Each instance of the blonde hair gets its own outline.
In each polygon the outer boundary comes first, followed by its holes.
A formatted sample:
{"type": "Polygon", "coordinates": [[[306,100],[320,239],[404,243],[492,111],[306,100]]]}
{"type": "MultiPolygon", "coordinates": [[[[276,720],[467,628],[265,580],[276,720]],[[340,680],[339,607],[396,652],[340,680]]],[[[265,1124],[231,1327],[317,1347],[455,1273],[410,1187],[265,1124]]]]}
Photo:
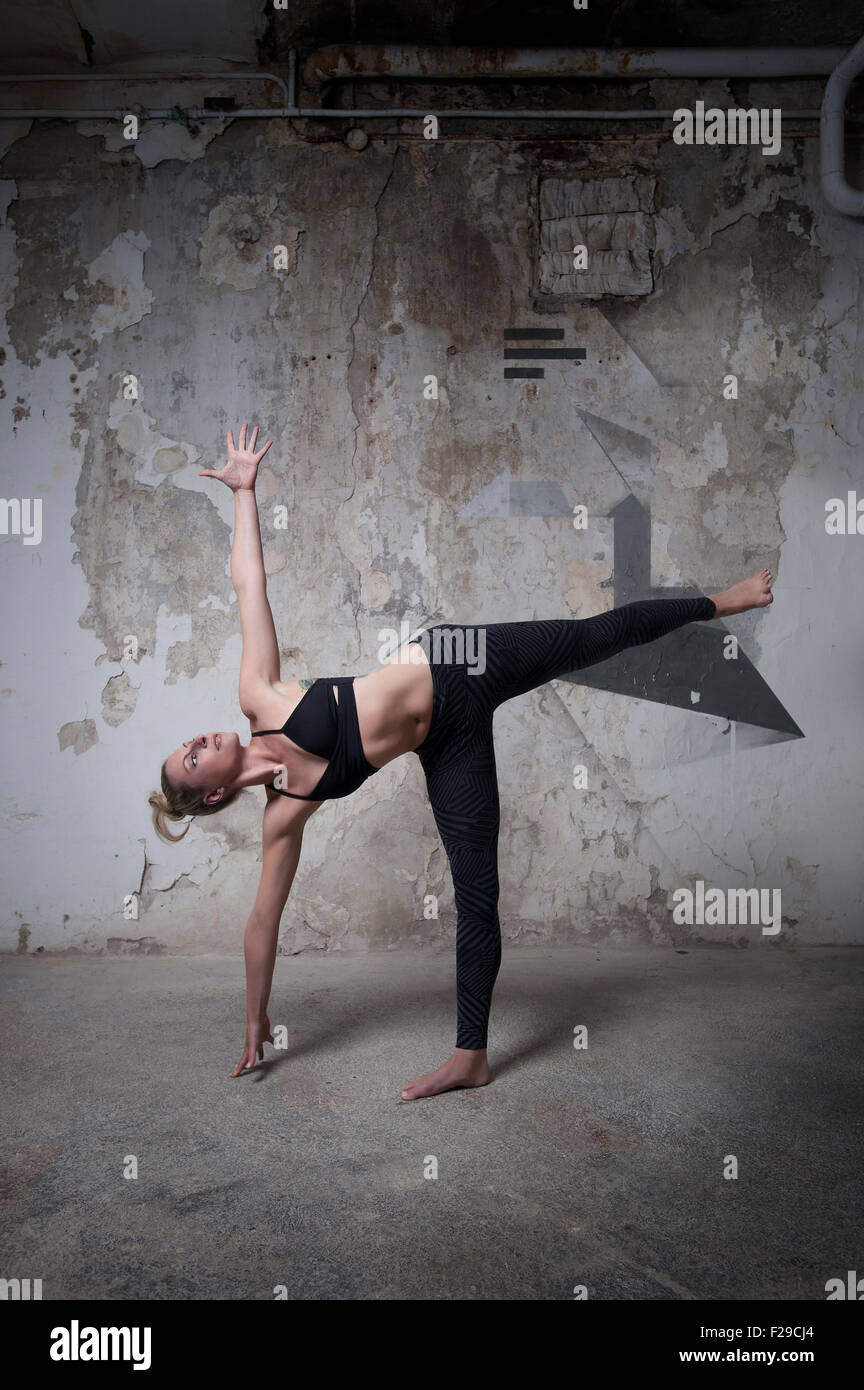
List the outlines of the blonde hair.
{"type": "Polygon", "coordinates": [[[239,793],[235,792],[214,804],[206,804],[204,798],[208,793],[203,790],[192,790],[175,786],[170,781],[166,772],[166,763],[163,763],[160,776],[162,792],[152,792],[147,800],[152,809],[153,825],[158,836],[168,843],[176,843],[184,837],[192,823],[191,818],[179,834],[171,834],[167,825],[167,820],[178,821],[187,816],[192,817],[213,814],[222,810],[234,801],[239,793]]]}

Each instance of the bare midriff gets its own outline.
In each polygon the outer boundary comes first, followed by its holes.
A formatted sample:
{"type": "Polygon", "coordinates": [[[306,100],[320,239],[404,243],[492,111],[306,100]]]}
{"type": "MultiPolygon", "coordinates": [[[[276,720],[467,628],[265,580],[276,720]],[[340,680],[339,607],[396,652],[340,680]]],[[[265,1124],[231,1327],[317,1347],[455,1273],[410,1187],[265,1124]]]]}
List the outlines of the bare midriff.
{"type": "Polygon", "coordinates": [[[399,650],[390,661],[364,677],[355,678],[353,686],[357,710],[359,729],[365,757],[373,766],[380,768],[393,759],[417,748],[427,736],[432,718],[433,690],[431,670],[422,647],[417,644],[409,644],[399,650]]]}

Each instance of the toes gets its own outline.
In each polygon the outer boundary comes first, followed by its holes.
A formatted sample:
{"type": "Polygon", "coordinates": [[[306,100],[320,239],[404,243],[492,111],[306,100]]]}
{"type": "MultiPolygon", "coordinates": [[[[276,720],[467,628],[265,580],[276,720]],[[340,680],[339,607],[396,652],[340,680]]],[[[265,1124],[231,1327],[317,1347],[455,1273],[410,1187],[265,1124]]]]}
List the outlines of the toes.
{"type": "Polygon", "coordinates": [[[409,1084],[402,1090],[400,1098],[403,1100],[411,1100],[419,1098],[422,1094],[422,1084],[423,1078],[419,1078],[409,1084]]]}

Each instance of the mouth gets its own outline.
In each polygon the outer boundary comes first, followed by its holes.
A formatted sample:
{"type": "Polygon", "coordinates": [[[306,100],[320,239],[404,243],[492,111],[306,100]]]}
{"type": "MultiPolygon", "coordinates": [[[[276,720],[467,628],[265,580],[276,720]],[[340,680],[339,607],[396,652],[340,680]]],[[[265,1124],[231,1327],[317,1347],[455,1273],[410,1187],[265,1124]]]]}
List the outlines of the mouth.
{"type": "Polygon", "coordinates": [[[221,749],[221,740],[219,734],[216,734],[214,737],[217,751],[221,749]]]}

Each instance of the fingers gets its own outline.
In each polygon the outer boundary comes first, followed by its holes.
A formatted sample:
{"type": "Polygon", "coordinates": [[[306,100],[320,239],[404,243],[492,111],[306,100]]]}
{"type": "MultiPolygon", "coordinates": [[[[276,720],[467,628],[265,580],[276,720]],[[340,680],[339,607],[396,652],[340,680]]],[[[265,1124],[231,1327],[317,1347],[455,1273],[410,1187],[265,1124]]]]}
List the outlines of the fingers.
{"type": "Polygon", "coordinates": [[[232,1077],[237,1077],[244,1071],[250,1069],[251,1065],[254,1065],[254,1062],[250,1063],[247,1062],[248,1052],[245,1051],[240,1061],[237,1065],[235,1069],[230,1075],[232,1077]]]}
{"type": "MultiPolygon", "coordinates": [[[[248,423],[244,423],[240,431],[239,442],[235,449],[232,429],[227,430],[226,438],[229,454],[232,455],[236,452],[248,452],[254,455],[259,429],[258,425],[254,427],[247,449],[247,435],[248,423]]],[[[273,444],[272,438],[255,457],[256,465],[273,444]]]]}
{"type": "MultiPolygon", "coordinates": [[[[236,1077],[255,1068],[256,1062],[256,1055],[263,1063],[264,1057],[264,1038],[251,1048],[247,1046],[240,1061],[230,1076],[236,1077]]],[[[273,1043],[272,1033],[266,1037],[266,1041],[273,1043]]]]}

